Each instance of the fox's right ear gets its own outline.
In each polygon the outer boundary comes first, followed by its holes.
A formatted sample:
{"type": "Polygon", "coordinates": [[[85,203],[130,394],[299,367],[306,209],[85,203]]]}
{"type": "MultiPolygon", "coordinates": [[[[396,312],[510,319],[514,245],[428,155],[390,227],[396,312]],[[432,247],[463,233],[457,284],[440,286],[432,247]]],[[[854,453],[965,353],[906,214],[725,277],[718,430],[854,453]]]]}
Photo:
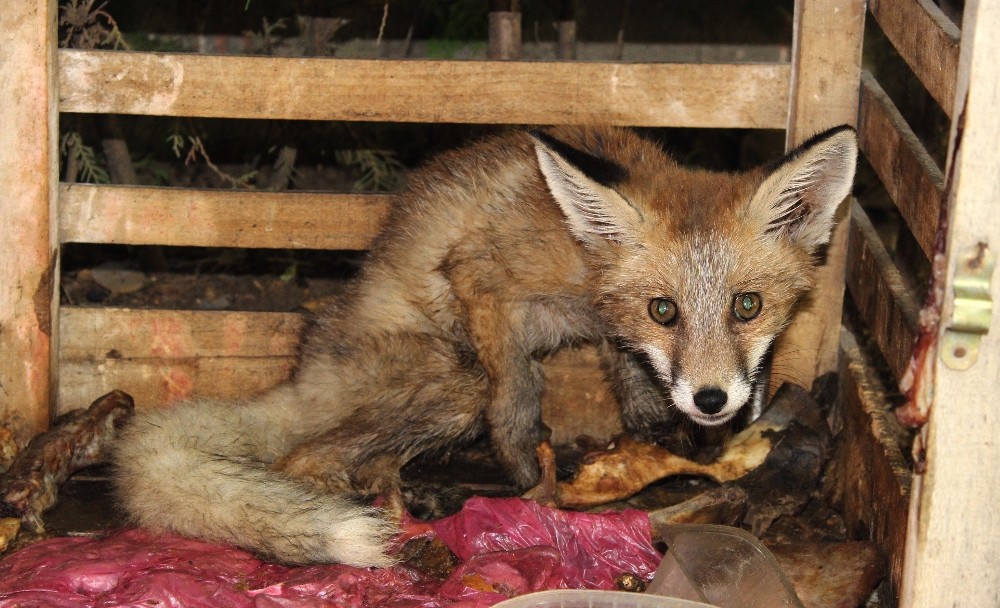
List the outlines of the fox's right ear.
{"type": "Polygon", "coordinates": [[[531,134],[535,141],[535,149],[540,170],[553,197],[561,209],[574,236],[585,244],[593,244],[604,240],[619,244],[635,245],[639,243],[642,217],[638,210],[607,184],[622,180],[627,174],[626,170],[612,161],[596,157],[571,147],[544,132],[536,131],[531,134]]]}
{"type": "Polygon", "coordinates": [[[747,209],[747,220],[761,225],[765,234],[786,238],[811,253],[829,241],[837,208],[850,192],[853,182],[858,152],[855,130],[848,126],[842,126],[818,134],[787,155],[764,180],[752,198],[747,209]]]}

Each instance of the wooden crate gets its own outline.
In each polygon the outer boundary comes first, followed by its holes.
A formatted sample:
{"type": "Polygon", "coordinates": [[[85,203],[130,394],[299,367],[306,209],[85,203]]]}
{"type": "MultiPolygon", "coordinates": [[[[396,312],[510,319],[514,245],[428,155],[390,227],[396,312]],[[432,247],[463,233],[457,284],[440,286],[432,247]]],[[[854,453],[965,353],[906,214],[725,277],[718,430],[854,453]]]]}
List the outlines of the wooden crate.
{"type": "MultiPolygon", "coordinates": [[[[347,60],[55,50],[55,1],[9,7],[0,17],[7,39],[0,47],[0,85],[3,91],[0,178],[6,196],[0,214],[0,345],[0,416],[22,441],[46,427],[51,417],[113,388],[128,390],[147,408],[195,395],[230,397],[263,389],[288,377],[302,318],[295,314],[156,311],[58,306],[59,245],[69,242],[253,247],[365,249],[380,226],[392,199],[382,195],[236,192],[57,183],[58,112],[313,120],[550,124],[594,121],[637,126],[785,128],[789,147],[821,129],[841,123],[858,124],[861,149],[899,210],[911,257],[943,255],[947,284],[943,328],[950,325],[957,260],[972,246],[1000,242],[1000,222],[989,216],[989,201],[1000,193],[997,55],[1000,11],[996,3],[966,0],[963,36],[929,0],[869,0],[830,0],[796,0],[791,62],[733,64],[347,60]],[[862,71],[861,53],[866,18],[877,23],[952,122],[951,164],[937,167],[875,79],[862,71]],[[946,251],[935,249],[937,218],[943,200],[951,209],[946,251]]],[[[918,328],[919,293],[883,243],[863,204],[846,204],[822,271],[820,293],[779,344],[785,374],[807,383],[825,372],[840,370],[840,421],[849,437],[832,464],[844,472],[831,492],[840,499],[852,531],[873,537],[888,553],[893,568],[883,603],[911,606],[995,605],[1000,575],[1000,493],[989,472],[999,462],[996,413],[989,400],[1000,370],[997,323],[979,344],[978,361],[966,371],[953,370],[935,356],[929,421],[918,434],[920,471],[913,475],[889,431],[892,393],[856,336],[840,324],[845,288],[891,377],[902,378],[918,328]]],[[[608,404],[591,353],[570,352],[547,364],[550,397],[586,410],[608,404]]]]}

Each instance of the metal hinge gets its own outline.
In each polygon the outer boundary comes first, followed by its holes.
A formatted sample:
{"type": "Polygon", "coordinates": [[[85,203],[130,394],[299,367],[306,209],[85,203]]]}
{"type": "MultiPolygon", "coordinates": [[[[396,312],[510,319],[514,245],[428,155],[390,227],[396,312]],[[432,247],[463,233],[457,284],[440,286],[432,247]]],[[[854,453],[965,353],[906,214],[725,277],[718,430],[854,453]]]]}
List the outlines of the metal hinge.
{"type": "Polygon", "coordinates": [[[989,331],[991,321],[993,305],[991,294],[991,279],[996,259],[985,243],[979,243],[961,254],[953,281],[954,300],[950,320],[942,337],[941,354],[942,360],[950,369],[965,370],[974,365],[978,357],[981,337],[989,331]]]}

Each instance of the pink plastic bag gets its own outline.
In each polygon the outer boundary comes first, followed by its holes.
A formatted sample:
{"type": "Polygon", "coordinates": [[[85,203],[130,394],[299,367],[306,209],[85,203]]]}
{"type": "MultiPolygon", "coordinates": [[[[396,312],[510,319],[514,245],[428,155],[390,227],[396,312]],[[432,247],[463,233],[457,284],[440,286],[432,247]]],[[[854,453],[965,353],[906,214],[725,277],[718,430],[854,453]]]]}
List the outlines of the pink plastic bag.
{"type": "Polygon", "coordinates": [[[0,608],[41,606],[110,608],[120,606],[206,608],[229,606],[236,608],[293,608],[347,606],[362,608],[450,608],[487,606],[515,595],[552,588],[612,588],[614,578],[625,571],[650,579],[660,559],[651,545],[649,523],[644,513],[637,511],[596,515],[553,510],[522,499],[474,499],[469,500],[459,514],[432,523],[433,532],[463,561],[443,583],[405,565],[381,569],[362,569],[341,565],[319,565],[294,568],[264,563],[242,550],[169,535],[158,535],[142,530],[126,530],[101,538],[54,538],[34,544],[0,561],[0,608]]]}
{"type": "Polygon", "coordinates": [[[611,589],[617,576],[625,572],[630,572],[647,580],[651,578],[661,558],[652,546],[650,525],[646,513],[636,510],[595,514],[549,509],[531,501],[516,498],[502,499],[476,498],[467,501],[459,513],[433,523],[433,528],[441,540],[463,561],[487,552],[506,551],[532,547],[553,547],[559,555],[558,584],[552,588],[611,589]]]}

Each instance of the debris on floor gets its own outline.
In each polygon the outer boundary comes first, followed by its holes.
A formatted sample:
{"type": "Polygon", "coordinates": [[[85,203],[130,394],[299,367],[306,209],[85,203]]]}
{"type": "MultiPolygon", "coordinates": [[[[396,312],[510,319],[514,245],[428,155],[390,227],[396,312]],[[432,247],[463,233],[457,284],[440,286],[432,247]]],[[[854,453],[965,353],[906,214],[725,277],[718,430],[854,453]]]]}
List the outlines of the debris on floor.
{"type": "Polygon", "coordinates": [[[652,544],[648,520],[641,511],[595,514],[554,510],[517,498],[500,499],[471,499],[459,514],[429,524],[412,521],[405,528],[404,536],[423,538],[434,534],[458,559],[457,566],[443,582],[409,562],[382,569],[365,569],[339,565],[291,567],[263,563],[244,551],[168,535],[157,535],[141,530],[118,531],[102,538],[62,537],[40,541],[0,561],[0,607],[28,605],[35,601],[48,606],[147,605],[198,607],[233,606],[428,606],[487,606],[516,595],[553,588],[614,589],[617,577],[626,572],[648,581],[660,560],[652,544]]]}
{"type": "MultiPolygon", "coordinates": [[[[89,524],[90,535],[42,539],[7,555],[0,563],[0,607],[27,605],[78,606],[114,605],[255,606],[485,606],[522,593],[555,588],[640,589],[649,583],[660,559],[650,530],[667,523],[712,523],[742,527],[765,541],[807,608],[849,608],[864,605],[886,568],[873,544],[849,541],[824,503],[818,485],[832,442],[821,408],[805,390],[787,384],[779,390],[765,414],[743,432],[732,437],[714,462],[705,463],[671,454],[663,448],[619,439],[611,449],[597,449],[568,467],[576,476],[558,479],[555,451],[545,443],[538,449],[544,478],[525,498],[486,498],[512,489],[496,481],[495,469],[477,481],[436,471],[432,480],[422,486],[419,474],[404,487],[407,508],[416,495],[435,507],[422,513],[434,521],[418,521],[401,510],[400,564],[374,571],[334,565],[291,568],[262,562],[241,550],[186,539],[89,524]],[[542,504],[563,508],[624,509],[600,514],[548,508],[542,504]],[[627,508],[641,502],[642,510],[627,508]]],[[[25,449],[0,483],[0,499],[11,520],[0,520],[0,542],[17,534],[15,527],[23,522],[32,533],[44,530],[42,512],[54,502],[56,490],[72,471],[98,460],[117,423],[131,412],[131,398],[116,391],[71,414],[25,449]]],[[[57,532],[73,532],[72,509],[97,512],[71,490],[81,483],[73,479],[63,490],[63,502],[44,516],[57,532]]],[[[490,453],[481,449],[470,459],[472,471],[482,471],[490,453]]],[[[99,474],[83,483],[98,486],[97,497],[106,494],[107,478],[99,474]]]]}
{"type": "Polygon", "coordinates": [[[116,428],[132,413],[134,406],[132,398],[124,392],[114,391],[99,398],[86,410],[80,409],[66,413],[54,422],[52,430],[35,436],[25,449],[14,458],[13,462],[0,481],[0,516],[20,519],[21,523],[35,533],[44,531],[42,513],[56,502],[60,486],[75,472],[83,468],[106,460],[105,450],[114,438],[116,428]]]}

